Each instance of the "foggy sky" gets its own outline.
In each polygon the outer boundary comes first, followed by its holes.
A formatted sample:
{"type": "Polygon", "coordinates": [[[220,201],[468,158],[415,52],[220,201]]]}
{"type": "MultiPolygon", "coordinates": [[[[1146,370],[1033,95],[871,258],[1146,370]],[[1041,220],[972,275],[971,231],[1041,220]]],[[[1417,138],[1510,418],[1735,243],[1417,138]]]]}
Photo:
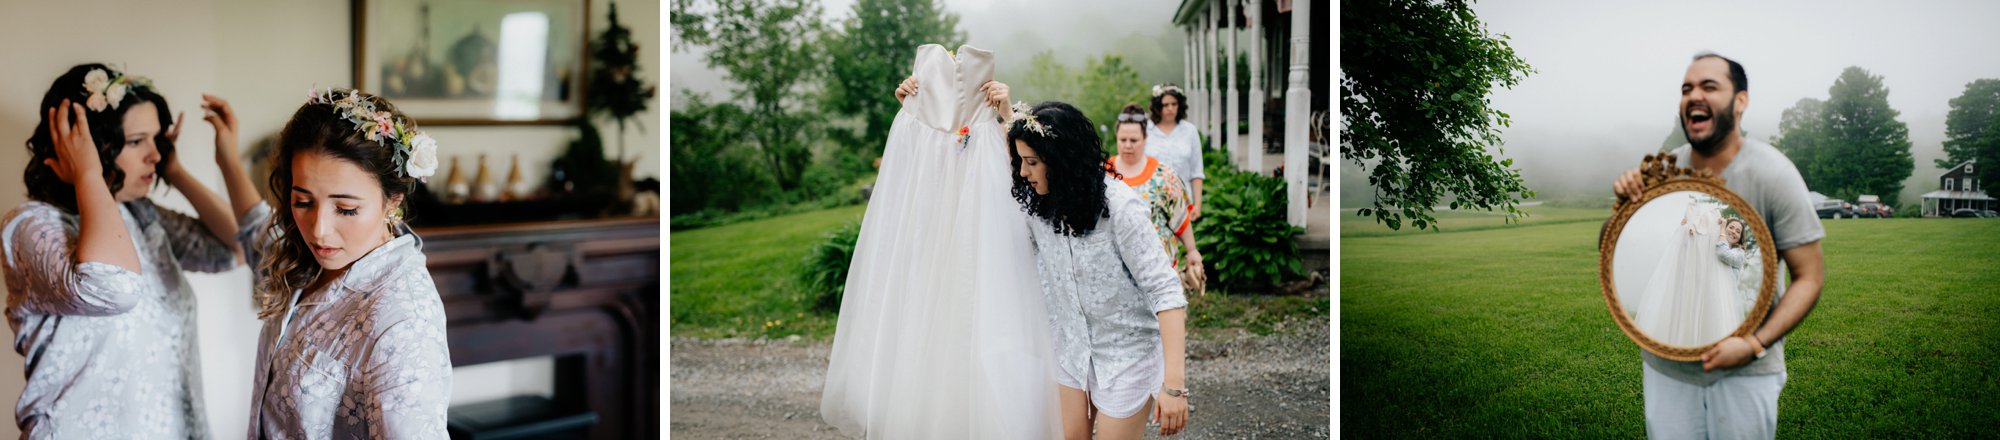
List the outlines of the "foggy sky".
{"type": "MultiPolygon", "coordinates": [[[[1045,50],[1054,50],[1059,61],[1073,69],[1081,68],[1084,58],[1102,55],[1119,40],[1135,34],[1150,36],[1173,27],[1171,20],[1180,0],[1107,0],[1103,1],[1043,0],[1002,1],[994,0],[939,0],[943,8],[959,16],[959,28],[966,33],[970,45],[995,52],[999,75],[1004,75],[1026,63],[1033,54],[1045,50]]],[[[723,73],[707,68],[700,49],[670,52],[670,90],[689,89],[706,92],[712,97],[726,97],[733,86],[724,79],[723,73]]],[[[1173,59],[1173,70],[1165,72],[1141,72],[1146,83],[1169,81],[1183,83],[1179,33],[1174,33],[1167,46],[1173,49],[1162,54],[1173,59]]],[[[837,29],[839,20],[850,14],[855,0],[827,0],[819,3],[830,29],[837,29]]],[[[883,93],[889,93],[901,78],[885,78],[883,93]]],[[[1015,97],[1021,100],[1031,100],[1037,97],[1015,97]]]]}
{"type": "Polygon", "coordinates": [[[1781,112],[1803,98],[1828,99],[1828,89],[1844,68],[1857,65],[1882,78],[1890,104],[1908,126],[1916,168],[1905,186],[1903,203],[1917,203],[1916,195],[1936,189],[1934,159],[1941,158],[1948,101],[1962,94],[1967,82],[2000,74],[2000,2],[1968,1],[1902,2],[1823,1],[1735,2],[1610,2],[1509,0],[1474,3],[1473,9],[1493,33],[1506,33],[1515,52],[1538,71],[1512,89],[1495,93],[1493,106],[1513,116],[1513,126],[1504,130],[1506,157],[1514,157],[1533,187],[1544,194],[1573,184],[1605,189],[1614,172],[1637,165],[1640,156],[1656,150],[1673,125],[1681,80],[1693,54],[1710,50],[1742,62],[1750,80],[1750,103],[1740,123],[1754,139],[1767,141],[1776,134],[1781,112]]]}

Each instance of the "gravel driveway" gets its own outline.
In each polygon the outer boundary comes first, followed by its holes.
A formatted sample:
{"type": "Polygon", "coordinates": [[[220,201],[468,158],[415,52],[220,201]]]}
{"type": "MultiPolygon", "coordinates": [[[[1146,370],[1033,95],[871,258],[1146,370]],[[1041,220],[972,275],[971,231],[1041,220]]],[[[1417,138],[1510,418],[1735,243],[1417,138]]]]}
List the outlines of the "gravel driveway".
{"type": "MultiPolygon", "coordinates": [[[[670,378],[671,435],[681,439],[840,438],[837,431],[820,420],[818,407],[829,344],[776,340],[709,340],[676,338],[671,341],[670,378]]],[[[1190,428],[1174,438],[1269,439],[1326,438],[1330,436],[1328,322],[1297,322],[1266,337],[1235,330],[1199,335],[1190,342],[1189,385],[1196,393],[1190,428]]],[[[1145,438],[1162,438],[1153,433],[1145,438]]]]}

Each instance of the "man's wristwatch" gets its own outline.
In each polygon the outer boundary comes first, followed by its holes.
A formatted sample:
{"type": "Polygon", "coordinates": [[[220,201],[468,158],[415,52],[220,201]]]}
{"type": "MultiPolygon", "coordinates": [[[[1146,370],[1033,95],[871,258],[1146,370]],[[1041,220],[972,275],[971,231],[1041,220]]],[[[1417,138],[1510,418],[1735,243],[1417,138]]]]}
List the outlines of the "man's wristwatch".
{"type": "Polygon", "coordinates": [[[1185,388],[1164,388],[1165,394],[1171,397],[1179,397],[1186,398],[1192,395],[1189,390],[1185,388]]]}
{"type": "Polygon", "coordinates": [[[1763,342],[1753,333],[1746,336],[1752,341],[1754,350],[1754,359],[1763,359],[1767,354],[1767,350],[1763,342]]]}

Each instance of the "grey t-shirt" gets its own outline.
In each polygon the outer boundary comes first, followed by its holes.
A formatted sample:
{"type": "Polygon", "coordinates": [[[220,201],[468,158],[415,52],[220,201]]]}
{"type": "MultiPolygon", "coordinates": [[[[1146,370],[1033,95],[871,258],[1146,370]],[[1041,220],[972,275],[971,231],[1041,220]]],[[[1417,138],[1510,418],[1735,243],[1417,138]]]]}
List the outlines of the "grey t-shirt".
{"type": "MultiPolygon", "coordinates": [[[[1819,241],[1826,235],[1811,203],[1808,190],[1795,166],[1787,157],[1767,143],[1746,138],[1734,159],[1720,174],[1726,188],[1740,196],[1762,216],[1772,235],[1778,250],[1786,250],[1819,241]]],[[[1764,358],[1735,369],[1704,372],[1699,361],[1681,362],[1664,359],[1642,351],[1644,362],[1663,374],[1688,383],[1705,386],[1732,374],[1753,375],[1775,374],[1785,371],[1784,340],[1772,344],[1764,358]]],[[[1788,283],[1789,272],[1780,257],[1776,295],[1781,298],[1788,283]]],[[[1690,146],[1684,145],[1673,150],[1679,164],[1691,164],[1690,146]]]]}

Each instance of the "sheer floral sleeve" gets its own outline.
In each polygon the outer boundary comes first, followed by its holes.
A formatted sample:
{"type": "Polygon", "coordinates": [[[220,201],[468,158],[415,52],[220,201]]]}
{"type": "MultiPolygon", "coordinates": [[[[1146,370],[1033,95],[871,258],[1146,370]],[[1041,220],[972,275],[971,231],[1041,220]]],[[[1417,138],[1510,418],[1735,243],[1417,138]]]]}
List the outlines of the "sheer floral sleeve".
{"type": "Polygon", "coordinates": [[[159,222],[165,231],[170,251],[183,270],[210,273],[227,271],[236,265],[237,260],[229,242],[222,237],[215,237],[199,219],[170,209],[153,208],[158,212],[159,222]]]}
{"type": "Polygon", "coordinates": [[[1733,269],[1739,270],[1743,268],[1746,255],[1744,250],[1731,246],[1726,243],[1716,243],[1718,259],[1733,269]]]}
{"type": "Polygon", "coordinates": [[[79,227],[74,219],[53,206],[30,201],[36,205],[19,211],[6,222],[4,229],[6,268],[6,282],[16,294],[8,298],[9,303],[35,314],[101,316],[124,313],[137,303],[145,282],[141,274],[107,263],[76,260],[75,249],[79,227]]]}

